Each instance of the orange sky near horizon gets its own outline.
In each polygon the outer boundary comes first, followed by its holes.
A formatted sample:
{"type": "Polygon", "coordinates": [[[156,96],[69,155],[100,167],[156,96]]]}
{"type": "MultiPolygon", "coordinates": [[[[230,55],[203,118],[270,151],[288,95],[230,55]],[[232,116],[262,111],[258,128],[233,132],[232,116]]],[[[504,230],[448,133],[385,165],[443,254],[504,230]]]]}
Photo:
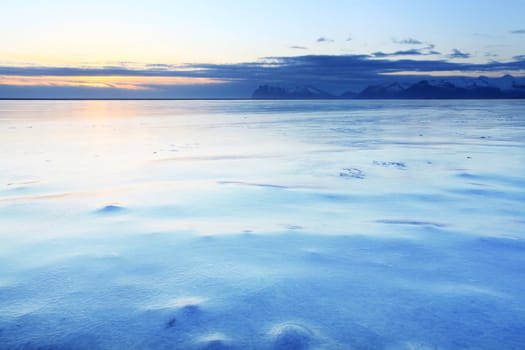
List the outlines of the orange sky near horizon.
{"type": "Polygon", "coordinates": [[[154,85],[185,85],[208,84],[217,84],[224,83],[227,81],[217,79],[194,77],[180,77],[136,76],[54,76],[48,75],[36,76],[14,75],[0,75],[0,85],[23,86],[50,86],[73,87],[113,88],[133,90],[149,90],[154,85]]]}

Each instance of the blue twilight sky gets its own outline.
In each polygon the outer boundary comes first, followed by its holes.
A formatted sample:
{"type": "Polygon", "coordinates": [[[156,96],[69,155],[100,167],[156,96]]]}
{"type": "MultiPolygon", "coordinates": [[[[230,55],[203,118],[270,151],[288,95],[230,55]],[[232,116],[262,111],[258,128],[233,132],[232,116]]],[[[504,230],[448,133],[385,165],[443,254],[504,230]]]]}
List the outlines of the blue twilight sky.
{"type": "Polygon", "coordinates": [[[525,75],[525,0],[425,0],[311,1],[172,0],[128,1],[2,0],[0,7],[0,97],[246,97],[260,84],[268,83],[285,86],[310,84],[338,93],[347,90],[358,90],[371,83],[418,74],[425,75],[525,75]]]}

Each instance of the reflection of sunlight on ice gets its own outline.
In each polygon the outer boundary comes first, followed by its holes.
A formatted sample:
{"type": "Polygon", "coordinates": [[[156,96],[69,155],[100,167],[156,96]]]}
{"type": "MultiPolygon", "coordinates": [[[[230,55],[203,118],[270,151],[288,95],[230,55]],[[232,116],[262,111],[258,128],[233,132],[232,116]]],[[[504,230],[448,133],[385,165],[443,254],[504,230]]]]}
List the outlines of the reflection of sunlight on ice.
{"type": "Polygon", "coordinates": [[[197,343],[211,344],[216,343],[227,343],[231,341],[232,339],[224,334],[219,332],[215,332],[207,335],[201,336],[197,338],[197,343]]]}
{"type": "Polygon", "coordinates": [[[46,308],[48,302],[41,300],[35,300],[31,301],[21,301],[13,302],[9,304],[5,304],[0,306],[0,314],[5,317],[6,316],[14,318],[33,313],[37,313],[39,311],[46,308]]]}
{"type": "Polygon", "coordinates": [[[441,348],[421,342],[415,341],[407,341],[400,344],[395,345],[386,347],[386,350],[441,350],[441,348]]]}
{"type": "Polygon", "coordinates": [[[442,293],[462,295],[483,295],[504,298],[508,297],[508,295],[493,289],[489,288],[466,284],[445,284],[431,285],[428,287],[432,290],[438,293],[442,293]]]}
{"type": "Polygon", "coordinates": [[[190,297],[182,297],[170,300],[164,303],[153,303],[144,307],[149,310],[170,309],[174,309],[192,307],[198,307],[204,303],[209,299],[201,297],[192,296],[190,297]]]}

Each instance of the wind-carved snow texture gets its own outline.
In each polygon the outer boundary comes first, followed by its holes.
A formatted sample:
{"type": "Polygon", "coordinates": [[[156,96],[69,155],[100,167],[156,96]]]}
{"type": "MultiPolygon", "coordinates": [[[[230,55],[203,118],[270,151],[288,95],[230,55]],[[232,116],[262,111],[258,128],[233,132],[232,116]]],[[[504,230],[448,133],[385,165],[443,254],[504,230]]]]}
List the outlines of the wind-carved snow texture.
{"type": "Polygon", "coordinates": [[[513,101],[0,101],[0,349],[491,349],[522,349],[525,342],[525,179],[525,102],[513,101]]]}

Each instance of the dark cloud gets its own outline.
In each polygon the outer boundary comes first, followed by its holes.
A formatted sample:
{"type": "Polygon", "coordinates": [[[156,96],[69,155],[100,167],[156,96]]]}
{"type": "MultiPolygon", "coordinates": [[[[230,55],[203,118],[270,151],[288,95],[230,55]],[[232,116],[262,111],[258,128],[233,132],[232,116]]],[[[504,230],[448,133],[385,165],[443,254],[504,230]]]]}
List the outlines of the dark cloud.
{"type": "Polygon", "coordinates": [[[471,57],[471,54],[469,53],[463,52],[457,49],[453,49],[451,53],[451,54],[448,55],[449,58],[457,58],[466,59],[471,57]]]}
{"type": "Polygon", "coordinates": [[[441,55],[441,53],[435,50],[434,51],[435,45],[430,43],[425,43],[419,40],[410,37],[408,38],[399,40],[397,39],[392,39],[393,42],[398,44],[413,45],[427,45],[420,48],[416,48],[405,50],[397,50],[399,51],[384,53],[386,52],[376,52],[372,54],[375,57],[385,57],[408,56],[420,56],[441,55]]]}
{"type": "Polygon", "coordinates": [[[402,50],[389,53],[381,52],[376,52],[372,54],[375,57],[386,57],[405,56],[422,56],[435,55],[439,55],[440,53],[436,51],[424,51],[424,49],[412,49],[408,50],[402,50]]]}
{"type": "Polygon", "coordinates": [[[291,46],[289,47],[293,49],[308,50],[308,48],[304,46],[300,46],[294,45],[295,46],[291,46]]]}
{"type": "MultiPolygon", "coordinates": [[[[23,67],[0,66],[0,75],[9,76],[101,76],[108,75],[131,76],[176,77],[219,79],[225,83],[219,84],[203,84],[180,86],[160,86],[150,85],[148,91],[130,91],[124,94],[123,89],[98,89],[96,94],[111,92],[113,96],[122,97],[122,94],[132,97],[248,97],[258,84],[268,84],[282,86],[291,86],[312,85],[331,92],[338,93],[348,90],[359,90],[371,84],[381,83],[386,80],[385,73],[444,71],[475,72],[491,72],[525,70],[525,55],[516,56],[512,62],[493,62],[478,64],[463,62],[453,62],[442,59],[425,60],[421,51],[406,50],[397,52],[398,59],[392,59],[389,54],[357,55],[312,55],[267,57],[255,62],[248,62],[232,64],[189,64],[182,66],[158,64],[153,63],[139,69],[111,66],[99,68],[43,67],[23,67]],[[403,55],[416,55],[419,59],[405,59],[403,55]]],[[[15,87],[3,85],[0,90],[0,97],[26,96],[37,96],[43,88],[49,96],[66,96],[66,91],[76,91],[77,95],[88,96],[87,92],[96,90],[87,88],[61,87],[48,88],[42,87],[15,87]],[[37,95],[28,95],[27,91],[37,95]],[[26,95],[21,92],[26,90],[26,95]]],[[[398,75],[394,78],[401,81],[404,77],[398,75]]]]}
{"type": "Polygon", "coordinates": [[[525,29],[517,29],[519,30],[514,30],[510,31],[510,33],[515,34],[525,34],[525,29]]]}
{"type": "MultiPolygon", "coordinates": [[[[371,75],[383,72],[431,70],[435,71],[444,70],[484,70],[488,71],[499,70],[525,69],[525,55],[515,56],[513,62],[496,62],[483,64],[463,63],[450,62],[445,60],[411,60],[407,59],[391,60],[378,59],[381,54],[377,53],[372,55],[312,55],[267,57],[255,62],[250,62],[227,64],[213,64],[205,63],[187,64],[182,66],[151,64],[141,69],[132,69],[112,66],[96,68],[46,67],[42,66],[22,67],[0,66],[0,75],[45,76],[142,76],[165,77],[197,77],[221,79],[252,79],[258,76],[268,77],[283,74],[287,76],[305,74],[322,77],[326,72],[334,75],[333,79],[345,78],[345,74],[371,75]]],[[[397,51],[395,55],[417,55],[418,50],[397,51]]],[[[383,54],[385,58],[391,54],[383,54]]]]}
{"type": "Polygon", "coordinates": [[[494,62],[483,64],[461,63],[450,62],[445,60],[416,60],[404,59],[394,60],[375,58],[368,55],[307,55],[303,56],[279,57],[268,57],[265,62],[225,65],[193,65],[197,69],[202,69],[206,76],[212,78],[249,79],[260,79],[264,81],[274,81],[295,83],[308,82],[315,85],[319,83],[334,83],[349,84],[359,80],[368,81],[380,78],[380,73],[392,73],[406,71],[418,72],[423,71],[491,71],[525,69],[525,60],[500,63],[494,62]]]}
{"type": "Polygon", "coordinates": [[[329,38],[324,37],[320,37],[315,40],[320,43],[323,42],[330,43],[335,41],[329,38]]]}
{"type": "Polygon", "coordinates": [[[392,57],[397,56],[416,55],[422,55],[422,53],[417,49],[412,49],[410,50],[403,50],[389,53],[381,52],[382,51],[371,53],[375,57],[392,57]]]}
{"type": "Polygon", "coordinates": [[[396,39],[392,39],[393,42],[399,44],[416,45],[422,45],[423,43],[422,41],[412,38],[407,38],[405,39],[398,40],[396,39]]]}

